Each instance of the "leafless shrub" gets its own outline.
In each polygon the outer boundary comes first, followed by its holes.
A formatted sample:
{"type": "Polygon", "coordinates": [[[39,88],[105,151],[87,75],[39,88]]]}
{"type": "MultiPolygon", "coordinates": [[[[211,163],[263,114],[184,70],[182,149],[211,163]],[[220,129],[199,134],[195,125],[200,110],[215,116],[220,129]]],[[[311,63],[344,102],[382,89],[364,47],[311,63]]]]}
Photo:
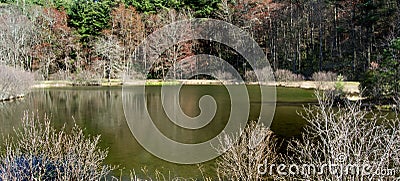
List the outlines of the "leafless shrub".
{"type": "Polygon", "coordinates": [[[261,69],[256,69],[255,72],[258,76],[260,82],[272,82],[270,81],[274,80],[273,75],[273,70],[269,67],[265,67],[261,69]]]}
{"type": "Polygon", "coordinates": [[[265,127],[254,122],[251,122],[244,130],[241,136],[237,135],[229,135],[225,134],[219,138],[221,148],[216,151],[224,152],[216,162],[217,166],[217,173],[219,178],[223,180],[227,179],[230,180],[261,180],[265,179],[263,175],[259,174],[257,169],[259,164],[264,164],[265,161],[269,163],[275,163],[278,157],[276,150],[276,140],[273,135],[272,131],[265,127]]]}
{"type": "Polygon", "coordinates": [[[400,150],[400,135],[399,116],[391,119],[386,115],[362,109],[360,102],[354,103],[347,103],[343,106],[334,107],[333,100],[333,93],[318,93],[317,91],[316,95],[320,104],[304,108],[305,113],[301,114],[308,123],[302,136],[301,139],[295,139],[290,142],[288,147],[289,153],[285,159],[288,164],[295,164],[300,167],[304,165],[312,166],[310,170],[298,169],[294,174],[284,175],[290,179],[309,180],[351,180],[384,179],[391,180],[399,177],[398,172],[400,168],[399,156],[400,150]]]}
{"type": "Polygon", "coordinates": [[[101,78],[102,76],[97,71],[85,70],[81,70],[77,72],[72,79],[73,83],[77,85],[99,85],[101,82],[101,78]]]}
{"type": "MultiPolygon", "coordinates": [[[[325,82],[330,82],[337,81],[338,79],[338,75],[335,73],[328,71],[329,72],[323,71],[319,71],[321,72],[316,72],[312,74],[312,80],[314,80],[317,88],[319,90],[333,89],[335,87],[329,87],[327,83],[325,82]]],[[[342,77],[343,79],[341,80],[344,80],[344,77],[342,77]]]]}
{"type": "Polygon", "coordinates": [[[216,78],[220,80],[228,81],[235,80],[234,76],[229,72],[225,71],[217,70],[215,73],[216,78]]]}
{"type": "Polygon", "coordinates": [[[264,82],[270,82],[274,80],[273,74],[273,70],[269,67],[265,67],[261,69],[257,69],[253,71],[246,71],[245,74],[245,80],[248,82],[253,82],[257,81],[264,82]]]}
{"type": "Polygon", "coordinates": [[[316,72],[312,74],[312,80],[317,81],[336,81],[338,76],[337,74],[329,71],[328,72],[322,71],[318,72],[316,72]]]}
{"type": "Polygon", "coordinates": [[[247,71],[246,70],[245,75],[244,77],[246,82],[253,82],[257,81],[257,79],[256,75],[254,71],[247,71]]]}
{"type": "Polygon", "coordinates": [[[304,80],[304,76],[303,76],[299,74],[295,74],[289,70],[279,69],[275,71],[275,80],[281,82],[299,81],[300,81],[304,80]]]}
{"type": "Polygon", "coordinates": [[[34,75],[28,72],[11,67],[0,65],[0,100],[7,99],[11,97],[15,97],[20,96],[28,92],[34,81],[34,75]]]}
{"type": "Polygon", "coordinates": [[[135,80],[145,80],[145,76],[141,73],[136,71],[132,68],[133,69],[128,69],[127,71],[123,72],[121,76],[124,81],[135,80]]]}
{"type": "Polygon", "coordinates": [[[49,80],[67,80],[71,77],[71,73],[67,71],[63,70],[60,70],[55,73],[50,75],[49,80]]]}
{"type": "Polygon", "coordinates": [[[99,136],[92,138],[86,138],[83,133],[82,129],[75,125],[70,134],[66,134],[64,128],[59,132],[50,126],[50,120],[45,116],[43,121],[39,116],[32,113],[31,115],[25,113],[21,129],[15,130],[16,135],[15,139],[7,138],[3,146],[3,151],[0,157],[0,178],[3,180],[98,180],[105,177],[113,168],[102,164],[108,152],[98,148],[99,136]]]}
{"type": "MultiPolygon", "coordinates": [[[[163,171],[157,170],[151,171],[145,166],[138,171],[137,173],[135,169],[129,170],[128,169],[129,174],[129,178],[122,179],[122,173],[126,172],[122,169],[120,170],[121,174],[120,174],[119,178],[112,176],[112,180],[127,180],[134,181],[145,180],[164,181],[168,180],[169,181],[194,181],[199,180],[198,178],[194,178],[188,177],[190,178],[176,176],[170,171],[163,171]]],[[[203,165],[199,164],[197,166],[199,171],[201,175],[201,180],[208,181],[212,181],[213,179],[212,178],[205,175],[204,172],[203,165]]]]}
{"type": "Polygon", "coordinates": [[[34,71],[36,72],[32,72],[33,76],[33,80],[38,81],[44,81],[45,79],[45,78],[40,71],[34,71]]]}

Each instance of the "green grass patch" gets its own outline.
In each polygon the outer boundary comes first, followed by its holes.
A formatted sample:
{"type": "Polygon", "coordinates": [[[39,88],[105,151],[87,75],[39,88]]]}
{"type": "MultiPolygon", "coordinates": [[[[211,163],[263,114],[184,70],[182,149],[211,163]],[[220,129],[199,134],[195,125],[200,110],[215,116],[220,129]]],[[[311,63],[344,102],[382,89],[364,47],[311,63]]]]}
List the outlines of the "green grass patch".
{"type": "Polygon", "coordinates": [[[181,83],[177,81],[146,81],[145,85],[148,86],[156,86],[171,85],[178,85],[181,83]]]}
{"type": "Polygon", "coordinates": [[[316,98],[314,95],[314,91],[313,89],[293,88],[280,87],[276,87],[277,97],[277,102],[290,102],[294,103],[299,102],[316,102],[316,98]]]}

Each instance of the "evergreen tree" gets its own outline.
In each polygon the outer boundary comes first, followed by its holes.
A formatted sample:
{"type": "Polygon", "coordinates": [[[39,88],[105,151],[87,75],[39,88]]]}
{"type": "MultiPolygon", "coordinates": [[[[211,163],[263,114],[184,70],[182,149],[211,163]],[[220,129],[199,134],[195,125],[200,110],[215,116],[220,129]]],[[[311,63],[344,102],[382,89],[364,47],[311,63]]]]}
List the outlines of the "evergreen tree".
{"type": "Polygon", "coordinates": [[[81,37],[81,40],[84,44],[88,42],[92,37],[100,35],[101,31],[109,27],[110,15],[113,5],[113,1],[105,0],[95,0],[91,1],[85,0],[74,0],[71,5],[68,11],[69,21],[69,25],[75,28],[77,32],[81,37]]]}
{"type": "Polygon", "coordinates": [[[221,2],[221,0],[196,0],[198,1],[190,0],[126,0],[123,2],[127,5],[131,5],[134,6],[137,10],[146,13],[155,13],[160,10],[163,9],[177,9],[175,10],[184,9],[189,9],[194,10],[195,13],[197,17],[208,17],[212,15],[213,13],[219,9],[219,5],[221,2]]]}

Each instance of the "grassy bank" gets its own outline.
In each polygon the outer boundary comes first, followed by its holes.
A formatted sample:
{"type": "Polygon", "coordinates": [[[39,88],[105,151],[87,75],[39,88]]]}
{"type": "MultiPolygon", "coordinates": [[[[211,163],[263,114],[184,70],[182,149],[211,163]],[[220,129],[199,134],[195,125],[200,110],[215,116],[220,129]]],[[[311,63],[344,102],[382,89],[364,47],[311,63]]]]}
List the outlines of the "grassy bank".
{"type": "Polygon", "coordinates": [[[33,87],[34,88],[45,88],[64,87],[83,86],[121,86],[122,84],[122,80],[118,79],[113,79],[109,81],[106,79],[102,79],[104,80],[96,81],[86,81],[86,83],[77,83],[73,81],[63,80],[57,80],[41,81],[37,81],[33,87]]]}
{"type": "MultiPolygon", "coordinates": [[[[133,85],[174,85],[178,84],[195,85],[215,85],[230,84],[235,85],[239,83],[235,82],[227,81],[223,82],[216,80],[182,80],[166,81],[155,79],[144,80],[130,81],[124,82],[120,79],[112,79],[109,81],[106,79],[104,79],[95,84],[77,84],[72,81],[59,80],[45,81],[37,81],[33,88],[44,88],[61,87],[84,86],[110,86],[133,85]]],[[[297,81],[295,82],[277,82],[270,84],[280,87],[291,87],[309,89],[321,89],[325,90],[334,88],[335,82],[326,81],[322,82],[314,81],[297,81]]],[[[356,94],[360,93],[359,86],[359,82],[344,82],[344,87],[343,92],[351,94],[356,94]]],[[[258,82],[249,82],[245,84],[251,85],[258,84],[258,82]]]]}

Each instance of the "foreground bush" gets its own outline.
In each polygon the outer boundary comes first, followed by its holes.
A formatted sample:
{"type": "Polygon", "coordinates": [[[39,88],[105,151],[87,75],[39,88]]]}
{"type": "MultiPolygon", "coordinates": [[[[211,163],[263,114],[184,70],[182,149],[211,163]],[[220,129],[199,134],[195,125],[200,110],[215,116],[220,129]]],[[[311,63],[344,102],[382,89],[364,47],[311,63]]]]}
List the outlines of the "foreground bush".
{"type": "Polygon", "coordinates": [[[21,96],[29,91],[30,87],[33,85],[34,79],[34,75],[31,73],[11,67],[3,65],[0,65],[0,101],[6,99],[13,97],[21,96]]]}
{"type": "Polygon", "coordinates": [[[307,107],[302,115],[308,123],[302,135],[301,139],[295,139],[291,141],[288,148],[290,153],[284,158],[287,164],[295,164],[297,167],[292,167],[293,173],[284,176],[292,179],[307,180],[367,180],[371,179],[382,180],[394,180],[399,178],[400,162],[400,130],[398,113],[394,118],[390,118],[386,115],[374,113],[373,111],[363,110],[360,103],[347,103],[344,105],[334,106],[332,93],[316,93],[319,104],[307,107]]]}
{"type": "Polygon", "coordinates": [[[258,173],[258,165],[267,162],[272,164],[277,162],[278,156],[276,149],[276,139],[273,135],[273,132],[261,125],[251,122],[243,131],[243,132],[240,136],[236,135],[229,135],[225,134],[219,138],[221,148],[216,151],[225,152],[216,161],[218,177],[222,180],[264,180],[265,176],[258,173]]]}
{"type": "Polygon", "coordinates": [[[15,138],[7,138],[2,146],[3,151],[0,156],[0,179],[3,180],[98,180],[103,178],[110,173],[113,168],[102,164],[108,152],[98,148],[99,136],[92,138],[88,138],[84,136],[82,129],[75,125],[70,134],[66,134],[64,128],[59,132],[51,127],[49,119],[45,116],[42,121],[39,116],[32,114],[25,114],[22,120],[23,121],[22,128],[15,131],[15,138]]]}
{"type": "MultiPolygon", "coordinates": [[[[323,93],[317,92],[318,105],[310,105],[300,114],[308,123],[300,137],[285,141],[287,152],[277,153],[277,142],[272,133],[268,129],[253,123],[245,129],[243,134],[239,137],[235,135],[225,135],[219,139],[223,148],[217,151],[226,151],[217,161],[217,173],[220,179],[225,180],[263,180],[267,179],[284,180],[395,180],[400,178],[400,119],[397,108],[394,116],[381,113],[376,113],[370,110],[363,110],[360,102],[352,103],[348,102],[343,105],[334,105],[335,91],[328,91],[323,93]]],[[[397,99],[398,108],[400,103],[397,99]]]]}

